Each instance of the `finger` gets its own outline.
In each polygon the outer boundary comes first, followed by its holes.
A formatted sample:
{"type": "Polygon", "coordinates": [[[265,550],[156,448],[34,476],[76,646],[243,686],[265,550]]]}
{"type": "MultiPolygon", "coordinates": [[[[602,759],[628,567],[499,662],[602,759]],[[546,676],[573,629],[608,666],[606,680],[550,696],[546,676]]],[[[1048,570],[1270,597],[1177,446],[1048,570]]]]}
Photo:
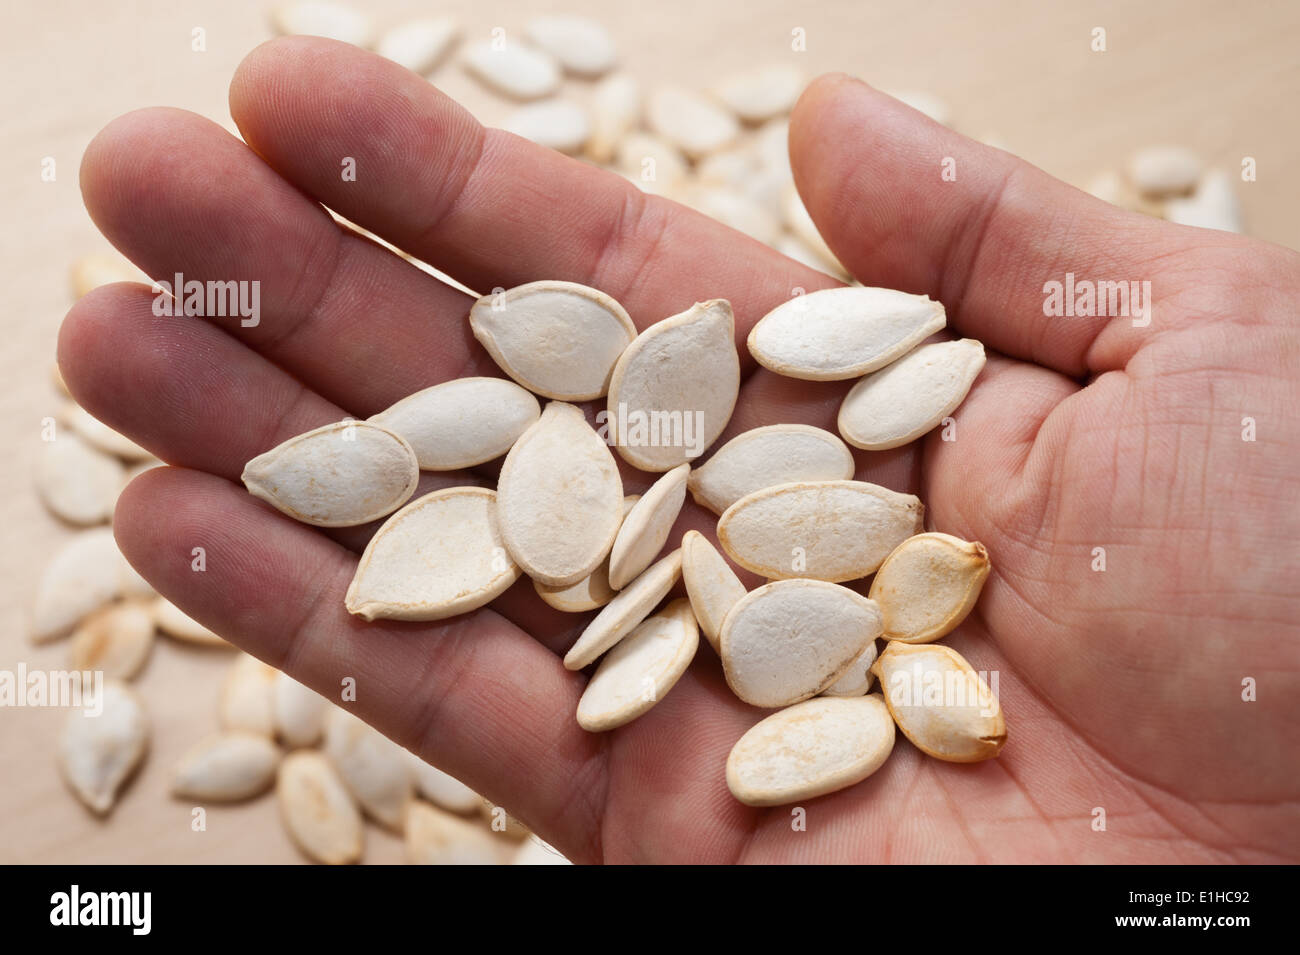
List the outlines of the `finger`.
{"type": "Polygon", "coordinates": [[[239,67],[230,91],[231,112],[245,139],[271,166],[309,195],[480,292],[539,279],[571,280],[600,288],[622,302],[640,328],[707,298],[728,298],[733,304],[741,343],[751,324],[798,285],[810,289],[834,286],[835,281],[678,204],[646,195],[623,179],[498,130],[485,130],[463,109],[423,79],[386,60],[341,43],[303,37],[276,39],[254,50],[239,67]],[[357,159],[356,182],[343,182],[337,171],[343,155],[357,159]]]}
{"type": "Polygon", "coordinates": [[[1082,280],[1149,283],[1158,297],[1160,260],[1189,246],[1188,234],[1152,218],[1124,212],[1065,184],[1009,154],[965,138],[853,78],[831,74],[814,82],[801,98],[791,121],[790,146],[799,192],[830,245],[851,272],[867,284],[928,293],[946,304],[951,327],[1012,357],[1036,362],[1074,376],[1123,366],[1132,353],[1162,327],[1158,307],[1151,327],[1137,327],[1130,317],[1058,317],[1045,314],[1045,282],[1066,280],[1067,271],[1082,280]]]}
{"type": "Polygon", "coordinates": [[[355,557],[310,529],[254,506],[247,497],[220,478],[192,471],[157,468],[134,481],[119,502],[114,532],[127,559],[182,609],[239,646],[335,701],[346,678],[355,680],[356,703],[342,704],[389,736],[508,809],[576,861],[597,861],[605,782],[603,738],[582,732],[573,717],[585,679],[565,670],[558,659],[498,615],[486,609],[434,624],[364,623],[346,613],[342,597],[355,568],[355,557]],[[206,571],[191,572],[191,548],[205,549],[206,571]]]}
{"type": "Polygon", "coordinates": [[[93,220],[110,240],[149,275],[172,283],[178,272],[188,281],[247,282],[245,303],[251,307],[257,290],[257,323],[249,328],[239,313],[207,319],[292,372],[317,393],[363,417],[377,412],[401,397],[451,377],[495,373],[495,366],[472,336],[464,319],[472,300],[371,241],[338,226],[321,207],[278,176],[250,148],[210,121],[179,109],[148,109],[129,114],[111,123],[89,144],[82,163],[82,191],[93,220]]]}

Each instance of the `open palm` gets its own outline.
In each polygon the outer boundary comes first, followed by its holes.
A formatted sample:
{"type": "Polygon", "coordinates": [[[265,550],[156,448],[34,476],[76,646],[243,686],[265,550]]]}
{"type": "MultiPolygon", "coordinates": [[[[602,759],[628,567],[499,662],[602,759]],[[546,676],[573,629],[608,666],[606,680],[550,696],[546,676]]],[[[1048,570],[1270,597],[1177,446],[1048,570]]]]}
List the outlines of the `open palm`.
{"type": "MultiPolygon", "coordinates": [[[[1278,247],[1121,213],[998,151],[967,140],[847,77],[823,77],[804,95],[792,122],[791,151],[802,196],[836,253],[863,283],[928,293],[946,304],[952,329],[985,342],[991,360],[956,417],[956,441],[930,437],[894,452],[858,453],[858,478],[922,496],[930,527],[986,544],[995,567],[974,614],[947,642],[997,678],[1010,738],[999,760],[953,765],[925,757],[901,738],[886,766],[862,784],[792,809],[751,810],[730,797],[723,773],[729,748],[763,713],[732,697],[707,646],[673,691],[640,720],[605,735],[586,734],[573,717],[586,678],[559,661],[588,618],[551,611],[523,580],[489,607],[439,624],[365,624],[345,612],[342,597],[372,526],[327,533],[296,523],[251,498],[237,482],[245,461],[288,437],[346,416],[364,417],[419,389],[454,377],[498,373],[465,322],[470,299],[332,220],[320,203],[483,292],[543,278],[579,281],[613,294],[642,328],[703,299],[731,300],[739,334],[793,292],[835,282],[674,203],[646,196],[625,181],[481,125],[426,82],[379,58],[330,41],[291,37],[254,50],[233,80],[230,108],[248,146],[207,120],[178,110],[144,110],[116,120],[88,147],[82,172],[86,204],[105,235],[152,276],[261,281],[261,323],[156,317],[147,286],[103,287],[76,304],[61,330],[59,361],[72,392],[90,411],[175,465],[140,476],[120,499],[114,528],[127,558],[167,596],[211,628],[335,700],[344,677],[357,679],[357,714],[517,815],[576,861],[1261,861],[1300,858],[1297,546],[1300,535],[1295,301],[1300,293],[1300,257],[1278,247]],[[1077,278],[1152,282],[1153,320],[1045,317],[1043,284],[1077,278]],[[205,549],[206,571],[191,571],[192,548],[205,549]],[[1256,441],[1243,441],[1243,417],[1255,421],[1256,441]],[[351,156],[355,182],[339,175],[351,156]]],[[[763,424],[801,421],[831,429],[848,384],[784,380],[754,365],[742,348],[744,386],[726,437],[763,424]]],[[[422,477],[421,488],[495,481],[495,467],[422,477]]],[[[712,535],[714,516],[688,504],[669,546],[692,526],[712,535]]],[[[653,476],[624,469],[628,491],[642,491],[653,476]]]]}

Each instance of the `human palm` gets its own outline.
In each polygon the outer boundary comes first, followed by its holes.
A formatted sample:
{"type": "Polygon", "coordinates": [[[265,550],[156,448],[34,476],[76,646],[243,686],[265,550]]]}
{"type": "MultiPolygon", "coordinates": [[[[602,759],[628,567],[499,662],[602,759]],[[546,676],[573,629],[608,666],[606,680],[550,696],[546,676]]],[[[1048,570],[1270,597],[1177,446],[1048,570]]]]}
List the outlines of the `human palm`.
{"type": "MultiPolygon", "coordinates": [[[[203,622],[333,699],[343,678],[356,678],[358,715],[516,814],[575,861],[1259,861],[1300,858],[1296,647],[1298,514],[1295,297],[1300,293],[1300,259],[1290,251],[1235,236],[1180,228],[1113,209],[1000,152],[967,140],[845,76],[819,79],[792,119],[791,151],[802,196],[836,253],[863,283],[928,293],[946,304],[952,330],[985,342],[991,360],[955,418],[955,435],[858,457],[858,478],[920,495],[931,527],[986,544],[994,567],[974,614],[946,641],[998,680],[1010,738],[999,759],[969,766],[934,761],[901,739],[878,773],[853,788],[790,808],[752,809],[731,798],[723,774],[729,748],[763,713],[734,698],[707,646],[671,693],[638,721],[603,735],[581,731],[573,715],[586,678],[559,661],[587,619],[546,608],[525,578],[486,609],[440,623],[361,623],[342,607],[357,556],[374,526],[325,532],[293,522],[251,498],[237,482],[245,461],[290,436],[348,415],[363,417],[439,380],[497,372],[464,321],[471,300],[331,220],[319,202],[478,290],[560,278],[603,288],[624,304],[640,328],[710,297],[732,300],[739,333],[796,290],[831,286],[833,281],[676,204],[646,196],[625,181],[480,125],[428,84],[387,61],[329,41],[293,37],[259,47],[238,70],[231,109],[249,148],[209,121],[177,110],[144,110],[114,121],[88,148],[81,173],[88,209],[107,237],[152,275],[261,281],[261,320],[156,318],[147,286],[101,288],[75,305],[60,334],[60,365],[78,401],[176,467],[148,471],[123,494],[114,525],[124,553],[162,592],[203,622]],[[1071,271],[1081,278],[1151,281],[1155,307],[1147,328],[1122,319],[1045,317],[1042,285],[1071,271]],[[206,571],[192,572],[192,548],[205,548],[206,571]],[[956,182],[940,178],[944,157],[955,160],[956,182]],[[1257,441],[1243,441],[1244,417],[1256,421],[1257,441]],[[355,182],[340,176],[346,156],[355,160],[355,182]],[[1259,700],[1241,698],[1249,677],[1259,700]]],[[[830,429],[848,384],[785,380],[755,366],[742,347],[744,385],[725,438],[759,425],[800,421],[830,429]]],[[[422,476],[421,489],[496,480],[492,468],[422,476]]],[[[711,536],[715,516],[688,503],[669,546],[692,526],[711,536]]],[[[642,491],[654,476],[624,469],[628,491],[642,491]]]]}

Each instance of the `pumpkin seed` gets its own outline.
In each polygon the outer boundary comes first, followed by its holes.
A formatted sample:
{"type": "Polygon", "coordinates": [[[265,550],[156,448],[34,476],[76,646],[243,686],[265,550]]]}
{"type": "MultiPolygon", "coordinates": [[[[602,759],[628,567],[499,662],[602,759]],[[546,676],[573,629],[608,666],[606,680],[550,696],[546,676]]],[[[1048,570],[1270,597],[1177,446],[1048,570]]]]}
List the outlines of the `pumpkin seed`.
{"type": "MultiPolygon", "coordinates": [[[[550,606],[563,612],[578,613],[597,609],[609,603],[618,592],[609,584],[609,558],[605,559],[591,574],[576,583],[561,587],[551,587],[534,580],[534,587],[539,596],[550,606]]],[[[629,495],[624,498],[623,515],[624,520],[634,504],[640,499],[640,495],[629,495]]]]}
{"type": "Polygon", "coordinates": [[[118,494],[124,482],[125,469],[118,460],[96,449],[75,434],[68,431],[45,443],[39,459],[37,474],[37,490],[45,505],[57,516],[73,524],[92,525],[108,521],[112,516],[118,494]]]}
{"type": "Polygon", "coordinates": [[[155,628],[152,615],[147,606],[137,601],[112,604],[92,613],[82,622],[73,635],[70,647],[70,666],[76,670],[100,670],[108,678],[130,680],[140,671],[151,652],[155,636],[155,628]]]}
{"type": "Polygon", "coordinates": [[[248,732],[272,739],[275,731],[273,685],[276,669],[241,650],[223,683],[219,701],[219,723],[224,730],[248,732]]]}
{"type": "Polygon", "coordinates": [[[383,427],[363,421],[345,420],[300,434],[249,461],[241,478],[249,492],[291,517],[314,526],[337,527],[364,524],[393,512],[410,498],[418,481],[418,465],[414,451],[404,439],[383,427]]]}
{"type": "Polygon", "coordinates": [[[924,508],[917,497],[856,480],[791,483],[759,490],[737,501],[719,517],[718,539],[728,556],[746,569],[770,579],[811,578],[840,583],[872,574],[899,543],[922,530],[924,508]]]}
{"type": "Polygon", "coordinates": [[[80,406],[74,403],[68,403],[61,412],[62,423],[89,444],[102,452],[131,461],[142,461],[150,459],[154,456],[135,442],[101,422],[80,406]]]}
{"type": "Polygon", "coordinates": [[[41,642],[65,635],[88,615],[124,593],[135,592],[137,575],[118,550],[111,528],[103,527],[81,532],[72,537],[55,555],[44,571],[37,587],[33,617],[33,641],[41,642]]]}
{"type": "Polygon", "coordinates": [[[894,722],[878,694],[856,698],[817,697],[774,713],[752,727],[734,746],[728,758],[726,774],[729,789],[740,802],[753,806],[772,806],[792,803],[838,791],[860,782],[880,768],[892,752],[895,736],[894,722]]]}
{"type": "Polygon", "coordinates": [[[658,555],[666,542],[684,502],[690,465],[683,464],[661,476],[634,505],[626,515],[611,549],[609,561],[609,585],[619,591],[649,566],[658,555]]]}
{"type": "Polygon", "coordinates": [[[377,53],[421,75],[426,75],[434,70],[442,61],[460,36],[461,28],[455,17],[445,16],[419,19],[403,23],[385,32],[376,43],[375,49],[377,53]]]}
{"type": "Polygon", "coordinates": [[[886,450],[906,444],[929,432],[956,409],[964,400],[985,362],[984,346],[973,338],[920,346],[886,367],[863,378],[846,395],[838,416],[838,429],[849,445],[868,450],[886,450]]]}
{"type": "Polygon", "coordinates": [[[573,282],[537,281],[480,298],[470,309],[470,324],[474,335],[506,373],[526,389],[551,398],[567,401],[588,400],[605,396],[616,361],[636,336],[635,326],[621,305],[603,292],[573,282]]]}
{"type": "Polygon", "coordinates": [[[149,727],[145,713],[137,697],[120,682],[108,680],[103,683],[98,714],[90,708],[75,709],[68,714],[59,743],[59,763],[64,777],[79,799],[96,813],[105,814],[113,807],[119,789],[143,760],[148,744],[149,727]]]}
{"type": "Polygon", "coordinates": [[[540,405],[535,397],[512,381],[488,377],[471,377],[444,382],[409,396],[367,420],[397,434],[411,446],[421,470],[440,471],[474,467],[504,455],[518,438],[540,415],[540,405]]]}
{"type": "Polygon", "coordinates": [[[278,748],[264,736],[240,732],[227,732],[203,740],[191,747],[181,758],[173,772],[172,791],[175,796],[222,802],[243,800],[260,794],[270,787],[275,778],[280,756],[278,748]]]}
{"type": "Polygon", "coordinates": [[[727,442],[704,464],[690,473],[688,485],[696,502],[720,515],[740,498],[762,489],[787,483],[852,479],[857,465],[848,447],[834,434],[809,425],[779,424],[746,431],[727,442]]]}
{"type": "Polygon", "coordinates": [[[474,487],[455,487],[432,492],[405,506],[385,522],[366,546],[344,601],[348,611],[365,619],[438,620],[482,607],[508,589],[519,578],[520,568],[511,560],[497,522],[497,495],[491,490],[474,487]]]}
{"type": "Polygon", "coordinates": [[[577,720],[584,729],[591,732],[602,732],[624,725],[645,713],[668,693],[688,667],[698,647],[698,628],[688,600],[678,599],[642,622],[604,656],[584,691],[577,708],[577,720]]]}
{"type": "Polygon", "coordinates": [[[405,834],[407,862],[418,865],[496,865],[502,861],[498,844],[483,828],[422,801],[411,802],[408,813],[405,834]]]}
{"type": "Polygon", "coordinates": [[[728,146],[739,134],[739,126],[734,116],[721,106],[703,95],[682,87],[669,85],[652,90],[647,105],[647,122],[652,131],[673,143],[691,158],[698,158],[728,146]]]}
{"type": "Polygon", "coordinates": [[[968,542],[946,534],[932,532],[912,537],[900,544],[887,558],[873,579],[870,596],[881,608],[885,638],[911,644],[929,643],[946,636],[962,622],[973,607],[990,572],[988,553],[981,543],[968,542]]]}
{"type": "Polygon", "coordinates": [[[1133,183],[1144,195],[1160,197],[1189,192],[1195,187],[1203,168],[1200,158],[1192,151],[1182,147],[1170,146],[1144,148],[1132,156],[1128,166],[1128,176],[1133,183]]]}
{"type": "Polygon", "coordinates": [[[548,15],[535,17],[527,23],[526,34],[531,42],[554,57],[569,72],[586,77],[594,77],[605,73],[615,65],[617,52],[614,42],[607,29],[593,18],[573,15],[548,15]]]}
{"type": "Polygon", "coordinates": [[[727,682],[738,697],[751,705],[771,708],[786,706],[816,695],[837,681],[881,632],[881,616],[875,603],[847,588],[818,580],[786,580],[767,584],[741,598],[726,615],[720,637],[721,655],[727,682]]]}
{"type": "Polygon", "coordinates": [[[565,586],[587,577],[606,558],[622,520],[622,481],[610,450],[586,421],[581,410],[570,404],[550,402],[539,419],[518,440],[507,456],[498,479],[497,514],[501,535],[511,557],[530,577],[552,586],[565,586]]]}
{"type": "Polygon", "coordinates": [[[631,74],[619,72],[606,77],[597,84],[592,94],[591,107],[592,130],[586,144],[586,154],[593,161],[604,164],[613,160],[623,139],[639,122],[642,106],[641,84],[631,74]]]}
{"type": "Polygon", "coordinates": [[[571,154],[580,152],[591,134],[591,121],[585,109],[576,103],[559,99],[551,99],[525,105],[513,112],[502,124],[503,129],[548,148],[571,154]]]}
{"type": "Polygon", "coordinates": [[[149,278],[131,262],[118,253],[94,253],[77,260],[71,268],[71,281],[75,297],[80,298],[95,288],[112,283],[127,281],[149,283],[149,278]]]}
{"type": "Polygon", "coordinates": [[[470,46],[464,53],[464,63],[467,70],[485,85],[499,93],[522,100],[536,99],[549,95],[557,90],[562,79],[558,63],[550,54],[524,46],[512,41],[499,48],[490,40],[470,46]]]}
{"type": "Polygon", "coordinates": [[[364,834],[361,815],[351,796],[329,760],[317,751],[298,750],[285,757],[280,765],[277,782],[277,793],[284,825],[295,844],[313,861],[336,865],[358,862],[361,858],[364,834]]]}
{"type": "Polygon", "coordinates": [[[453,812],[464,814],[477,812],[482,798],[470,788],[452,776],[427,763],[417,755],[408,751],[408,761],[411,767],[414,785],[419,794],[443,809],[453,812]]]}
{"type": "Polygon", "coordinates": [[[719,636],[726,614],[736,602],[747,593],[744,585],[714,546],[698,531],[690,530],[682,537],[682,574],[686,590],[696,619],[709,644],[720,654],[719,636]]]}
{"type": "Polygon", "coordinates": [[[570,670],[582,669],[615,645],[643,621],[676,583],[681,573],[682,555],[680,548],[652,565],[616,596],[590,623],[564,658],[564,666],[570,670]]]}
{"type": "Polygon", "coordinates": [[[770,64],[732,75],[724,79],[716,88],[716,96],[745,122],[758,123],[790,112],[805,86],[805,78],[800,70],[786,64],[770,64]]]}
{"type": "Polygon", "coordinates": [[[891,640],[871,669],[880,679],[885,701],[899,729],[919,749],[931,756],[951,762],[976,762],[997,756],[1006,742],[1006,725],[998,700],[981,677],[960,654],[948,647],[937,644],[910,645],[891,640]]]}
{"type": "Polygon", "coordinates": [[[413,798],[413,785],[408,758],[404,749],[352,714],[337,707],[330,709],[326,719],[324,751],[334,764],[345,784],[367,814],[393,831],[401,832],[407,807],[413,798]]]}
{"type": "Polygon", "coordinates": [[[373,37],[372,23],[366,15],[347,5],[329,0],[296,0],[296,2],[282,3],[271,11],[272,26],[281,34],[319,36],[346,42],[363,48],[369,45],[373,37]]]}
{"type": "Polygon", "coordinates": [[[168,636],[182,641],[207,646],[232,647],[227,641],[183,612],[166,598],[158,597],[151,604],[151,610],[155,624],[159,630],[168,636]]]}
{"type": "Polygon", "coordinates": [[[322,736],[329,702],[313,690],[284,673],[277,670],[272,681],[272,706],[276,735],[290,748],[316,745],[322,736]]]}
{"type": "Polygon", "coordinates": [[[841,697],[857,697],[864,696],[869,692],[875,679],[870,669],[877,657],[876,643],[873,639],[848,669],[833,683],[821,692],[820,696],[841,697]]]}

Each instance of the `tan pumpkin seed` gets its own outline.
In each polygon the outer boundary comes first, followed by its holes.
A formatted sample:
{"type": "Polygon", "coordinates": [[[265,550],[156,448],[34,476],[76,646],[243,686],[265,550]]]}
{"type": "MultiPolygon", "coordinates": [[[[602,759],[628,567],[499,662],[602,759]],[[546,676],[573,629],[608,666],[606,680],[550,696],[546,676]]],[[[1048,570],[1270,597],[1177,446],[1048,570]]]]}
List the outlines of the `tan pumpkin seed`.
{"type": "Polygon", "coordinates": [[[718,540],[730,558],[752,572],[770,579],[809,578],[838,582],[862,578],[874,572],[897,545],[922,529],[924,509],[918,498],[855,480],[793,483],[762,489],[738,500],[721,515],[718,525],[718,540]]]}
{"type": "Polygon", "coordinates": [[[716,441],[729,421],[737,399],[740,380],[739,360],[734,343],[734,319],[729,302],[720,299],[704,302],[646,328],[619,358],[611,378],[607,405],[609,434],[623,460],[644,471],[665,472],[699,455],[716,441]]]}
{"type": "Polygon", "coordinates": [[[661,551],[684,504],[690,465],[683,464],[661,476],[626,515],[611,550],[609,562],[609,584],[616,590],[620,590],[649,566],[661,551]]]}
{"type": "Polygon", "coordinates": [[[413,782],[408,758],[404,749],[352,714],[335,706],[327,715],[323,750],[333,763],[343,781],[366,813],[387,828],[401,833],[407,808],[413,797],[413,782]]]}
{"type": "Polygon", "coordinates": [[[511,557],[531,577],[554,587],[578,582],[596,569],[608,554],[622,520],[622,483],[618,468],[607,446],[588,424],[581,410],[570,404],[550,402],[539,419],[518,440],[507,456],[498,479],[497,512],[500,532],[511,557]]]}
{"type": "Polygon", "coordinates": [[[79,799],[96,813],[105,814],[113,807],[119,789],[143,760],[148,745],[149,725],[144,711],[137,697],[120,682],[104,681],[97,703],[71,711],[68,715],[59,742],[59,764],[64,777],[79,799]]]}
{"type": "Polygon", "coordinates": [[[346,420],[300,434],[249,461],[241,478],[249,492],[291,517],[314,526],[337,527],[364,524],[393,512],[410,498],[416,487],[419,469],[414,451],[404,439],[383,427],[363,421],[346,420]]]}
{"type": "Polygon", "coordinates": [[[1128,166],[1128,175],[1133,184],[1145,195],[1160,197],[1190,192],[1195,187],[1203,168],[1200,158],[1193,152],[1183,147],[1169,146],[1160,146],[1143,149],[1132,156],[1128,166]]]}
{"type": "Polygon", "coordinates": [[[697,158],[726,147],[739,136],[740,128],[734,116],[713,100],[686,88],[668,85],[657,88],[650,95],[647,105],[647,122],[652,131],[673,143],[690,157],[697,158]]]}
{"type": "Polygon", "coordinates": [[[482,607],[508,589],[518,578],[521,570],[510,557],[497,520],[496,494],[491,490],[474,487],[455,487],[432,492],[404,507],[385,522],[366,547],[344,601],[349,612],[366,619],[438,620],[482,607]]]}
{"type": "Polygon", "coordinates": [[[65,635],[88,615],[123,594],[137,595],[141,580],[118,550],[111,528],[103,527],[81,532],[72,537],[55,555],[43,573],[37,587],[33,617],[33,641],[41,642],[65,635]]]}
{"type": "Polygon", "coordinates": [[[336,865],[360,861],[363,847],[364,831],[361,815],[351,796],[329,760],[317,751],[299,750],[286,756],[280,764],[277,782],[277,795],[285,828],[298,848],[313,861],[336,865]]]}
{"type": "Polygon", "coordinates": [[[687,162],[675,145],[662,138],[638,131],[631,131],[621,142],[617,151],[616,168],[644,191],[660,195],[670,195],[682,184],[688,173],[687,162]]]}
{"type": "Polygon", "coordinates": [[[272,705],[274,721],[277,737],[290,748],[316,745],[322,736],[329,702],[313,690],[284,673],[277,670],[272,681],[272,705]]]}
{"type": "Polygon", "coordinates": [[[849,445],[868,450],[885,450],[909,443],[935,428],[962,403],[985,363],[983,345],[973,338],[920,346],[893,363],[863,378],[846,395],[838,416],[838,429],[849,445]]]}
{"type": "Polygon", "coordinates": [[[758,123],[790,112],[805,86],[805,79],[801,70],[786,64],[770,64],[734,74],[724,79],[716,88],[716,96],[745,122],[758,123]]]}
{"type": "Polygon", "coordinates": [[[373,38],[373,29],[370,19],[364,14],[348,5],[330,0],[296,0],[276,6],[271,13],[272,26],[281,34],[317,36],[329,38],[366,48],[373,38]]]}
{"type": "Polygon", "coordinates": [[[744,585],[714,546],[700,532],[691,530],[682,537],[682,575],[687,593],[700,628],[714,651],[720,653],[719,635],[726,615],[733,605],[747,593],[744,585]]]}
{"type": "Polygon", "coordinates": [[[36,482],[39,495],[51,512],[70,523],[81,525],[93,525],[111,520],[119,491],[124,484],[125,470],[121,462],[95,448],[73,433],[66,431],[44,444],[38,463],[36,482]]]}
{"type": "Polygon", "coordinates": [[[564,666],[572,671],[582,669],[620,641],[648,616],[678,580],[681,572],[682,552],[678,549],[652,565],[615,597],[590,623],[564,658],[564,666]]]}
{"type": "Polygon", "coordinates": [[[526,35],[533,44],[556,58],[567,71],[585,77],[594,77],[605,73],[615,65],[617,52],[614,42],[608,31],[600,22],[588,17],[573,15],[549,15],[533,17],[527,24],[526,35]]]}
{"type": "Polygon", "coordinates": [[[946,324],[945,306],[922,295],[915,295],[884,288],[844,287],[799,294],[768,312],[752,329],[748,338],[748,348],[759,363],[781,375],[807,380],[839,380],[853,378],[888,365],[946,324]]]}
{"type": "Polygon", "coordinates": [[[427,763],[417,755],[408,751],[408,758],[415,787],[419,794],[443,809],[462,814],[477,813],[482,798],[470,788],[452,776],[427,763]]]}
{"type": "Polygon", "coordinates": [[[586,110],[580,105],[571,101],[559,99],[549,99],[522,106],[505,119],[501,128],[538,144],[564,153],[573,154],[580,152],[591,134],[591,122],[586,110]]]}
{"type": "Polygon", "coordinates": [[[753,806],[774,806],[797,802],[838,791],[862,781],[882,766],[892,751],[895,737],[894,722],[878,694],[857,698],[817,697],[780,711],[759,722],[743,735],[729,754],[726,773],[729,789],[740,802],[753,806]]]}
{"type": "MultiPolygon", "coordinates": [[[[563,612],[578,613],[597,609],[609,603],[618,592],[609,583],[609,558],[605,559],[591,574],[576,583],[561,587],[552,587],[533,580],[534,587],[539,596],[550,606],[563,612]]],[[[640,495],[629,495],[624,498],[623,513],[624,520],[634,504],[640,499],[640,495]]]]}
{"type": "Polygon", "coordinates": [[[841,697],[857,697],[864,696],[869,692],[875,679],[870,669],[877,657],[877,648],[874,639],[844,673],[833,683],[821,692],[820,696],[841,697]]]}
{"type": "Polygon", "coordinates": [[[870,597],[881,606],[885,639],[916,644],[933,642],[947,635],[963,621],[973,607],[990,572],[987,550],[978,542],[968,542],[946,534],[932,532],[914,536],[900,544],[883,563],[872,582],[870,597]]]}
{"type": "Polygon", "coordinates": [[[70,667],[76,670],[100,670],[108,678],[130,680],[141,670],[152,649],[156,633],[152,615],[148,607],[137,601],[112,604],[94,612],[83,621],[73,635],[70,646],[70,667]]]}
{"type": "Polygon", "coordinates": [[[403,23],[385,32],[378,40],[375,47],[376,52],[414,72],[425,75],[433,71],[443,60],[459,38],[461,33],[460,25],[454,17],[444,16],[417,19],[403,23]]]}
{"type": "Polygon", "coordinates": [[[117,282],[149,282],[148,277],[132,263],[118,253],[94,253],[77,260],[73,265],[71,271],[71,281],[74,293],[78,299],[95,288],[117,282]]]}
{"type": "Polygon", "coordinates": [[[510,380],[487,377],[471,377],[444,382],[409,396],[367,420],[397,434],[411,445],[421,469],[433,471],[452,470],[477,466],[505,454],[522,433],[540,417],[540,405],[534,396],[510,380]]]}
{"type": "Polygon", "coordinates": [[[232,646],[224,639],[183,612],[166,598],[158,597],[151,604],[151,610],[155,624],[159,630],[168,636],[181,641],[205,646],[224,647],[228,648],[232,646]]]}
{"type": "Polygon", "coordinates": [[[74,403],[70,403],[61,410],[62,423],[93,447],[105,453],[130,461],[142,461],[152,458],[152,454],[130,439],[101,422],[83,408],[74,403]]]}
{"type": "Polygon", "coordinates": [[[720,637],[721,655],[727,682],[739,698],[752,705],[771,708],[790,705],[818,694],[839,679],[881,631],[881,616],[875,603],[847,588],[818,580],[786,580],[767,584],[741,598],[726,615],[720,637]]]}
{"type": "Polygon", "coordinates": [[[636,336],[635,326],[621,305],[603,292],[573,282],[537,281],[480,298],[470,310],[470,324],[474,335],[506,373],[527,389],[550,398],[567,401],[589,400],[605,395],[616,361],[636,336]]]}
{"type": "Polygon", "coordinates": [[[976,762],[997,756],[1006,741],[1005,721],[998,701],[986,682],[959,653],[949,647],[937,644],[912,645],[890,640],[872,668],[880,681],[886,704],[899,728],[910,741],[928,755],[951,762],[976,762]]]}
{"type": "Polygon", "coordinates": [[[411,802],[408,812],[405,830],[405,846],[408,863],[418,865],[496,865],[502,861],[500,846],[484,828],[422,801],[411,802]]]}
{"type": "Polygon", "coordinates": [[[698,626],[687,599],[678,599],[642,622],[604,656],[584,691],[577,707],[577,723],[589,732],[602,732],[624,725],[645,713],[668,693],[690,664],[698,647],[698,626]]]}
{"type": "Polygon", "coordinates": [[[737,500],[759,490],[785,483],[852,479],[856,466],[852,453],[836,435],[809,425],[779,424],[746,431],[727,442],[706,463],[690,473],[688,486],[696,502],[720,515],[737,500]]]}
{"type": "Polygon", "coordinates": [[[223,730],[248,732],[272,738],[275,732],[273,688],[276,669],[241,650],[225,679],[219,699],[219,723],[223,730]]]}
{"type": "Polygon", "coordinates": [[[586,155],[595,162],[605,164],[613,160],[623,139],[639,123],[642,107],[642,94],[640,82],[630,74],[619,72],[606,77],[597,84],[592,94],[591,107],[592,132],[586,144],[586,155]]]}
{"type": "Polygon", "coordinates": [[[520,100],[536,99],[555,93],[561,82],[561,72],[557,61],[548,53],[521,45],[516,41],[509,41],[499,48],[490,40],[469,46],[464,53],[464,65],[469,72],[487,86],[495,91],[520,100]]]}
{"type": "Polygon", "coordinates": [[[260,735],[240,732],[227,732],[203,740],[193,746],[183,755],[173,771],[172,792],[174,796],[222,802],[243,800],[260,794],[268,789],[274,781],[281,751],[268,739],[260,735]]]}

